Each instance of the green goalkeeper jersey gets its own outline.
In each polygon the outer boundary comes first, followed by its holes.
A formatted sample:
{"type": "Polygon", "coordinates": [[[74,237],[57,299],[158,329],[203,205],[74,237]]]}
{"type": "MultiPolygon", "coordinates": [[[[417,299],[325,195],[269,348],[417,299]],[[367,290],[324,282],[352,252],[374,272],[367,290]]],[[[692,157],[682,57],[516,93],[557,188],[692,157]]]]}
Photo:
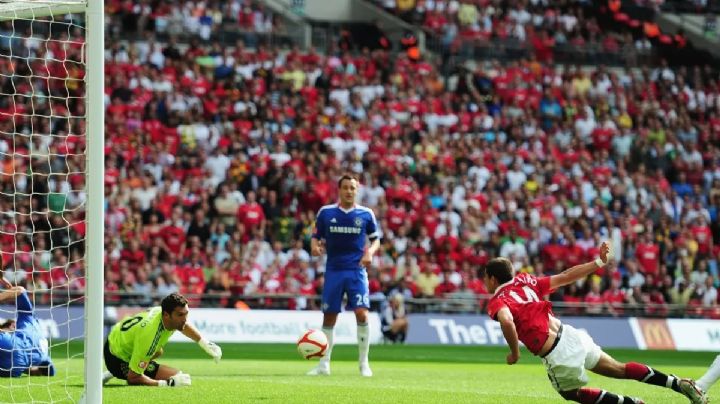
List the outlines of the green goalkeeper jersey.
{"type": "Polygon", "coordinates": [[[153,355],[167,343],[174,331],[165,329],[162,322],[162,312],[161,307],[155,307],[126,318],[111,328],[108,338],[110,350],[113,355],[129,364],[129,369],[138,374],[143,374],[153,355]]]}

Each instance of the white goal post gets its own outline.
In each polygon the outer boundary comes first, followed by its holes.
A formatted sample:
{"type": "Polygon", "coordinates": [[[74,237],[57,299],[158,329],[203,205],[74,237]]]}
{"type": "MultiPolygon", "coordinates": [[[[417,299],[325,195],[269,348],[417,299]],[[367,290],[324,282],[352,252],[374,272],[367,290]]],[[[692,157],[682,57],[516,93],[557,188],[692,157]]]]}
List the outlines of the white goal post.
{"type": "MultiPolygon", "coordinates": [[[[84,158],[84,190],[71,190],[85,195],[77,209],[84,217],[84,274],[78,276],[84,278],[84,387],[80,402],[91,403],[102,403],[104,276],[104,80],[104,0],[50,0],[46,1],[30,0],[0,0],[0,24],[11,24],[14,28],[16,20],[30,22],[30,35],[34,21],[71,25],[63,21],[64,16],[84,14],[85,43],[72,43],[83,47],[82,52],[84,71],[84,116],[55,116],[51,105],[50,116],[43,117],[51,121],[57,117],[68,120],[84,118],[84,134],[85,139],[84,158]]],[[[23,39],[23,33],[13,31],[11,36],[0,39],[10,42],[14,39],[23,39]]],[[[15,75],[14,68],[12,72],[0,71],[0,75],[14,83],[15,75]]],[[[58,400],[75,402],[78,398],[66,395],[58,400]]],[[[45,94],[43,102],[50,103],[54,102],[52,94],[45,94]]],[[[7,94],[0,88],[0,97],[16,97],[14,93],[7,94]]],[[[34,109],[23,112],[10,112],[5,114],[34,114],[34,109]]],[[[0,150],[0,158],[13,157],[14,148],[3,156],[0,150]]],[[[14,218],[18,212],[0,212],[14,218]]],[[[73,171],[68,164],[65,181],[73,171]]],[[[30,104],[34,105],[35,91],[33,87],[30,104]]],[[[24,135],[32,142],[34,128],[30,135],[24,135]]],[[[13,397],[2,397],[0,401],[13,400],[13,397]]],[[[16,133],[12,133],[10,141],[14,142],[16,133]]],[[[49,133],[50,142],[57,135],[49,133]]],[[[39,386],[33,382],[28,382],[28,386],[39,386]]],[[[48,402],[54,402],[55,398],[51,396],[48,402]]],[[[48,36],[46,42],[55,41],[48,36]]],[[[34,156],[30,153],[27,158],[31,160],[34,156]]],[[[74,224],[66,222],[66,228],[74,224]]],[[[47,76],[32,76],[43,79],[47,76]]],[[[30,213],[34,213],[30,202],[30,213]]],[[[73,79],[61,78],[67,82],[73,79]]],[[[9,58],[15,57],[10,51],[9,58]]],[[[48,177],[53,175],[52,168],[48,177]]]]}

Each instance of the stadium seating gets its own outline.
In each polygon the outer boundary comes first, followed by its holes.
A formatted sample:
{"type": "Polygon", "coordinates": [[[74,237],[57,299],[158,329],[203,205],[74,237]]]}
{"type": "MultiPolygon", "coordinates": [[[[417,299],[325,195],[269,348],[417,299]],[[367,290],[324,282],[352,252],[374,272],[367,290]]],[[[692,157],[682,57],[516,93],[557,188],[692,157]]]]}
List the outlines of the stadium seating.
{"type": "Polygon", "coordinates": [[[615,0],[589,2],[577,1],[558,3],[499,0],[470,0],[454,1],[416,0],[397,1],[393,0],[366,0],[407,21],[416,24],[428,33],[428,46],[445,57],[452,56],[467,59],[489,58],[508,59],[532,56],[545,63],[607,64],[621,66],[657,63],[661,58],[669,59],[679,64],[689,64],[688,39],[683,29],[667,32],[661,29],[657,20],[658,3],[654,2],[622,2],[615,0]]]}
{"type": "MultiPolygon", "coordinates": [[[[436,61],[378,50],[323,54],[273,46],[245,47],[242,41],[223,47],[219,43],[162,41],[152,37],[129,43],[112,38],[107,56],[106,231],[107,291],[115,302],[145,302],[147,296],[179,290],[206,304],[235,305],[237,298],[265,307],[318,308],[313,298],[322,289],[322,265],[307,254],[315,211],[336,198],[336,178],[344,172],[356,172],[363,184],[359,202],[373,208],[383,230],[383,244],[370,272],[371,291],[376,298],[399,292],[410,298],[470,297],[481,303],[461,310],[477,310],[487,297],[477,268],[500,253],[512,259],[518,270],[547,275],[593,258],[600,239],[612,238],[618,262],[581,283],[551,296],[573,313],[622,315],[636,313],[652,316],[677,315],[719,317],[717,290],[720,259],[718,213],[720,205],[720,92],[717,69],[709,67],[672,68],[665,64],[639,69],[552,65],[552,56],[501,62],[491,60],[465,65],[445,80],[436,61]]],[[[183,27],[202,36],[228,15],[228,10],[198,11],[194,2],[170,3],[128,26],[128,15],[144,14],[141,3],[111,2],[113,31],[171,29],[173,10],[187,9],[183,27]]],[[[591,19],[582,19],[574,8],[565,13],[549,8],[542,15],[519,8],[506,11],[520,20],[542,17],[573,28],[564,31],[567,41],[584,40],[593,32],[591,19]]],[[[457,35],[519,35],[500,20],[477,19],[457,35]]],[[[428,10],[421,20],[433,30],[442,14],[428,10]]],[[[259,7],[254,22],[245,28],[263,30],[267,17],[259,7]]],[[[5,270],[17,272],[12,260],[4,260],[5,270]]],[[[53,265],[66,265],[66,261],[54,257],[53,265]]],[[[451,17],[464,25],[459,11],[451,17]]],[[[30,286],[31,268],[23,275],[30,286]]],[[[0,150],[9,145],[0,138],[0,150]]]]}

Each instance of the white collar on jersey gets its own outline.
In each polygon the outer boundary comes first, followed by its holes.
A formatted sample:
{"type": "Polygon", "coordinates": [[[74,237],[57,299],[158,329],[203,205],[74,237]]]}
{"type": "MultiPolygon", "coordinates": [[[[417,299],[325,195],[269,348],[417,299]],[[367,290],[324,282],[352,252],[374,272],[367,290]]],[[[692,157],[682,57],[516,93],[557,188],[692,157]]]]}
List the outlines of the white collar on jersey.
{"type": "Polygon", "coordinates": [[[338,209],[339,209],[345,213],[348,213],[352,211],[356,208],[356,205],[354,203],[353,206],[349,209],[344,209],[340,204],[340,203],[335,204],[337,205],[338,209]]]}
{"type": "Polygon", "coordinates": [[[499,293],[501,289],[507,286],[513,282],[514,278],[509,281],[502,284],[497,287],[493,296],[495,296],[499,293]]]}

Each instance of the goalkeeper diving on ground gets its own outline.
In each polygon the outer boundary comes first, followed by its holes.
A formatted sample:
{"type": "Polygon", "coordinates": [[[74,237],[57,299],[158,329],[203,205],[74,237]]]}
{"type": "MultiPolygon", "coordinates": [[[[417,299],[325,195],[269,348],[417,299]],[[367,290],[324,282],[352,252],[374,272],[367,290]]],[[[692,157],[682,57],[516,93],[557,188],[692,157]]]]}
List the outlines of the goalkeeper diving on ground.
{"type": "Polygon", "coordinates": [[[165,387],[191,386],[190,375],[165,365],[158,364],[155,360],[162,355],[164,346],[175,331],[179,331],[194,341],[217,362],[222,358],[222,350],[218,345],[203,338],[197,329],[187,322],[188,310],[186,298],[174,292],[164,298],[159,307],[154,307],[130,317],[124,319],[112,327],[104,346],[104,359],[108,371],[103,376],[103,384],[114,377],[124,380],[130,385],[143,385],[165,387]]]}
{"type": "Polygon", "coordinates": [[[41,331],[40,324],[34,316],[33,306],[24,288],[20,286],[13,287],[8,281],[0,277],[0,286],[5,290],[0,290],[0,304],[15,304],[17,313],[16,320],[8,320],[0,322],[0,377],[17,377],[27,374],[34,376],[55,376],[55,369],[48,352],[48,342],[41,331]]]}

